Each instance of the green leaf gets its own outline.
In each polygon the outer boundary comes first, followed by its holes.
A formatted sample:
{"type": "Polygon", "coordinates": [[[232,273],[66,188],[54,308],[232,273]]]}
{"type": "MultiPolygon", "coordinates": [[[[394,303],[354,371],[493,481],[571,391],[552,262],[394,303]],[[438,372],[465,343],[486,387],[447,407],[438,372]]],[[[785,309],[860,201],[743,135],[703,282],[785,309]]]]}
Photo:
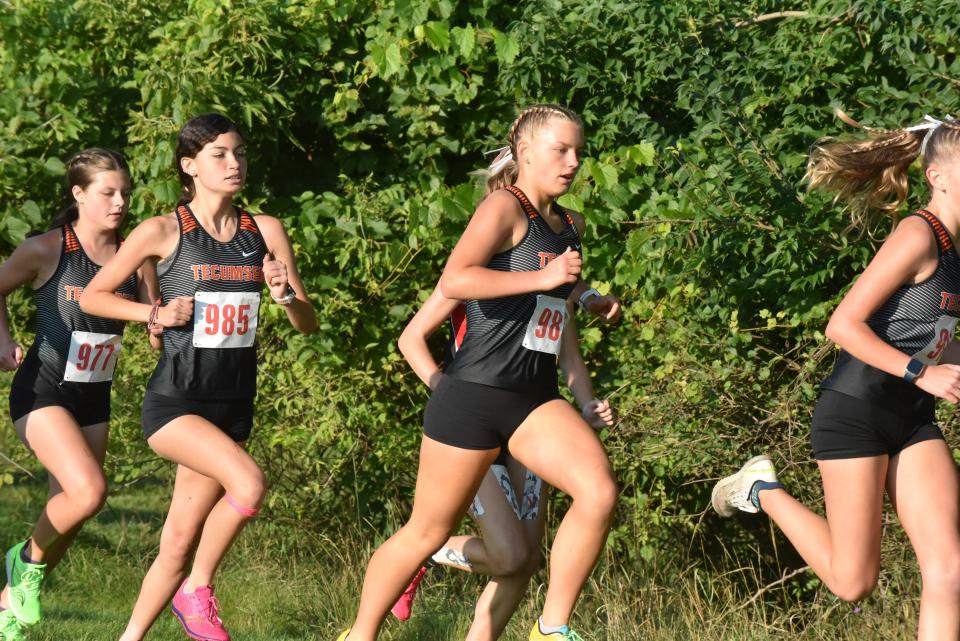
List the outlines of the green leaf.
{"type": "Polygon", "coordinates": [[[446,51],[450,45],[450,33],[446,24],[438,22],[432,21],[424,24],[424,29],[427,40],[433,48],[439,51],[446,51]]]}
{"type": "Polygon", "coordinates": [[[394,42],[387,47],[384,57],[384,69],[383,78],[386,79],[394,75],[400,74],[404,67],[402,54],[398,43],[394,42]]]}
{"type": "Polygon", "coordinates": [[[468,24],[464,27],[454,29],[454,35],[456,39],[460,54],[463,58],[468,59],[472,54],[475,48],[476,42],[476,31],[472,24],[468,24]]]}
{"type": "Polygon", "coordinates": [[[40,209],[36,202],[32,200],[25,201],[21,207],[21,212],[27,221],[33,225],[39,225],[42,221],[42,217],[40,209]]]}
{"type": "Polygon", "coordinates": [[[5,225],[11,238],[17,243],[21,242],[29,232],[31,228],[27,222],[15,217],[8,217],[5,221],[5,225]]]}
{"type": "Polygon", "coordinates": [[[492,28],[496,53],[499,60],[507,64],[512,64],[517,57],[520,49],[518,40],[511,34],[504,33],[492,28]]]}
{"type": "Polygon", "coordinates": [[[49,173],[56,175],[61,175],[65,174],[66,170],[65,164],[58,158],[54,157],[50,157],[45,160],[44,167],[49,173]]]}

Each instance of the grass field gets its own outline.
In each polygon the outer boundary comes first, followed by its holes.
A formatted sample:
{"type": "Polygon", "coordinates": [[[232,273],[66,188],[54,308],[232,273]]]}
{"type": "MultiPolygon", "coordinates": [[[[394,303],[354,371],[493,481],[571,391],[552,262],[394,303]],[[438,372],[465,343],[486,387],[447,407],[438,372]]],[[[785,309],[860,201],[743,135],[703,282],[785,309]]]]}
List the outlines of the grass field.
{"type": "MultiPolygon", "coordinates": [[[[914,636],[916,592],[903,599],[883,588],[856,613],[851,606],[827,596],[806,603],[785,601],[780,585],[760,593],[760,598],[732,598],[734,590],[728,579],[692,571],[679,578],[659,580],[628,571],[607,557],[596,570],[577,612],[576,626],[587,641],[693,640],[844,639],[909,639],[914,636]]],[[[357,532],[333,539],[298,524],[282,524],[266,516],[252,524],[229,555],[217,582],[224,618],[236,641],[331,640],[351,619],[360,590],[361,573],[373,542],[357,532]]],[[[27,634],[33,641],[109,641],[117,638],[123,628],[145,570],[155,552],[169,489],[160,482],[123,490],[109,498],[108,507],[83,530],[67,558],[45,586],[46,620],[27,634]]],[[[380,638],[386,641],[444,641],[464,638],[480,579],[449,570],[432,574],[409,622],[388,621],[380,638]]],[[[0,487],[0,528],[4,548],[28,531],[44,496],[39,483],[0,487]]],[[[528,598],[504,636],[504,640],[523,640],[543,595],[545,571],[536,577],[528,598]]],[[[151,640],[185,640],[173,616],[164,613],[147,638],[151,640]]]]}

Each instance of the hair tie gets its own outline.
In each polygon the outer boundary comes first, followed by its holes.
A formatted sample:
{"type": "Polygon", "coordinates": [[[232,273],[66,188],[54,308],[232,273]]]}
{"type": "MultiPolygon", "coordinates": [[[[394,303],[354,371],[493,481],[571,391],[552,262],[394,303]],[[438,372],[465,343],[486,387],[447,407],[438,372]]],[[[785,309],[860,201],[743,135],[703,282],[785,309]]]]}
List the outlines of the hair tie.
{"type": "Polygon", "coordinates": [[[488,166],[488,172],[492,175],[499,173],[508,163],[514,160],[510,145],[484,152],[485,155],[496,153],[498,154],[494,161],[488,166]]]}
{"type": "Polygon", "coordinates": [[[944,121],[938,120],[929,115],[925,115],[923,121],[916,125],[906,127],[905,131],[911,132],[922,131],[926,131],[921,144],[919,155],[924,157],[927,145],[934,131],[946,122],[951,122],[954,120],[951,116],[947,116],[944,121]]]}

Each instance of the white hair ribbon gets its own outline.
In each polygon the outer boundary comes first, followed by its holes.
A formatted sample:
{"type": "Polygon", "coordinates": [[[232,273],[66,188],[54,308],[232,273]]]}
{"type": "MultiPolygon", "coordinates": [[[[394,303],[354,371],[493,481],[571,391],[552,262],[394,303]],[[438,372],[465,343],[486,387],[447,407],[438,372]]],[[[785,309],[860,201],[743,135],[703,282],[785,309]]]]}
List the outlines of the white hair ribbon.
{"type": "Polygon", "coordinates": [[[509,146],[505,146],[500,148],[484,152],[484,155],[494,154],[494,153],[498,154],[495,160],[489,165],[488,170],[489,174],[494,175],[498,173],[503,167],[514,160],[512,152],[509,146]]]}
{"type": "MultiPolygon", "coordinates": [[[[934,131],[943,124],[943,121],[935,119],[929,115],[925,115],[923,122],[912,126],[906,127],[904,131],[913,132],[926,130],[921,146],[919,154],[921,157],[924,156],[927,145],[934,131]]],[[[952,121],[952,117],[947,117],[947,121],[952,121]]]]}

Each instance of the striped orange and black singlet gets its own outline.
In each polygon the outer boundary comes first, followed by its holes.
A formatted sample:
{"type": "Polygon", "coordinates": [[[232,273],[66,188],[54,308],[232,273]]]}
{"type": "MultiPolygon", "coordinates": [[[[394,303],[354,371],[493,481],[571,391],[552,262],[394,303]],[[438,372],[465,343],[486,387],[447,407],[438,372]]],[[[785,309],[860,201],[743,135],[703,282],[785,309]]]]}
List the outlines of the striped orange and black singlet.
{"type": "MultiPolygon", "coordinates": [[[[529,321],[536,307],[537,295],[542,294],[565,300],[575,286],[564,285],[548,292],[537,292],[485,300],[464,301],[465,328],[459,323],[455,329],[461,339],[445,373],[465,381],[510,389],[518,389],[556,379],[556,356],[523,347],[523,338],[529,321]]],[[[558,233],[554,231],[539,214],[522,191],[514,186],[507,188],[520,203],[528,219],[528,232],[517,245],[492,257],[485,267],[498,271],[521,272],[539,271],[549,260],[570,248],[581,251],[581,237],[570,214],[554,203],[553,208],[561,214],[566,226],[558,233]]]]}
{"type": "MultiPolygon", "coordinates": [[[[157,264],[163,304],[179,296],[196,296],[197,292],[258,293],[263,291],[262,263],[267,249],[258,227],[250,213],[237,210],[238,222],[234,238],[222,242],[212,237],[200,224],[188,206],[180,205],[176,211],[180,232],[180,240],[174,254],[157,264]]],[[[199,348],[194,346],[194,323],[189,321],[186,326],[165,328],[163,334],[163,351],[159,362],[148,384],[148,390],[165,396],[206,400],[246,398],[255,395],[257,366],[256,343],[240,348],[199,348]]],[[[198,306],[195,302],[194,315],[198,314],[198,306]]]]}

